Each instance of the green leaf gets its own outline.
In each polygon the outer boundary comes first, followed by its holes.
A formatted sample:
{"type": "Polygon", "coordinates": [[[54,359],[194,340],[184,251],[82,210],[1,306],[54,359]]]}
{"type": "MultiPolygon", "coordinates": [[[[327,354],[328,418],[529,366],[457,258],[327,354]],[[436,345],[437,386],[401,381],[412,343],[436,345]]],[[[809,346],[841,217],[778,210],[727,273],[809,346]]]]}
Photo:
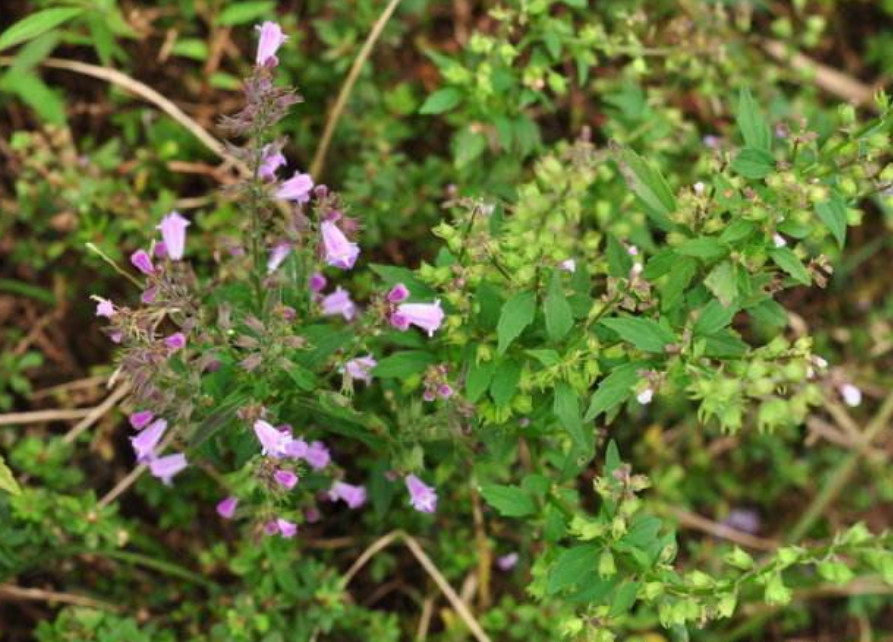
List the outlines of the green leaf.
{"type": "Polygon", "coordinates": [[[474,363],[469,367],[465,382],[466,394],[467,400],[473,403],[479,400],[481,396],[487,389],[491,383],[495,369],[495,364],[492,360],[488,362],[474,363]]]}
{"type": "Polygon", "coordinates": [[[570,385],[565,382],[558,382],[555,388],[553,408],[554,413],[571,438],[576,448],[587,451],[591,446],[591,438],[587,438],[582,421],[579,398],[570,385]]]}
{"type": "Polygon", "coordinates": [[[829,200],[819,203],[816,207],[816,212],[821,220],[829,229],[837,242],[839,248],[843,249],[845,243],[847,231],[847,225],[846,206],[842,199],[835,193],[829,200]]]}
{"type": "Polygon", "coordinates": [[[487,503],[496,509],[502,516],[511,517],[521,517],[533,514],[537,511],[537,507],[531,495],[520,488],[513,486],[491,484],[480,487],[481,495],[487,503]]]}
{"type": "Polygon", "coordinates": [[[613,149],[615,159],[629,187],[639,199],[646,211],[660,228],[667,230],[672,229],[675,225],[668,216],[677,210],[675,197],[660,172],[631,150],[614,145],[613,149]]]}
{"type": "Polygon", "coordinates": [[[674,333],[660,325],[655,321],[650,319],[637,317],[616,317],[602,320],[600,324],[619,334],[623,340],[631,343],[636,347],[644,351],[662,353],[665,347],[676,340],[674,333]]]}
{"type": "Polygon", "coordinates": [[[608,271],[610,276],[622,278],[628,277],[633,264],[633,260],[629,253],[614,236],[609,234],[607,237],[606,251],[606,255],[608,263],[608,271]]]}
{"type": "Polygon", "coordinates": [[[616,590],[613,595],[609,615],[615,617],[627,613],[635,603],[636,597],[638,591],[639,583],[634,581],[625,581],[616,590]]]}
{"type": "Polygon", "coordinates": [[[635,362],[614,367],[610,374],[601,381],[592,396],[584,420],[589,421],[596,418],[601,412],[609,412],[617,406],[629,399],[633,394],[635,385],[639,379],[638,371],[644,368],[646,364],[635,362]]]}
{"type": "Polygon", "coordinates": [[[46,122],[57,125],[64,125],[66,121],[65,102],[56,92],[44,83],[38,75],[31,71],[23,72],[11,71],[4,75],[0,84],[0,89],[15,94],[30,107],[46,122]]]}
{"type": "Polygon", "coordinates": [[[711,335],[726,327],[731,321],[737,311],[737,307],[732,305],[725,306],[717,300],[713,299],[702,309],[694,326],[693,331],[696,336],[704,336],[711,335]]]}
{"type": "Polygon", "coordinates": [[[564,338],[574,325],[572,309],[563,291],[560,276],[557,271],[552,274],[546,297],[543,304],[547,334],[551,341],[557,342],[564,338]]]}
{"type": "Polygon", "coordinates": [[[729,249],[717,239],[712,237],[698,237],[700,238],[689,239],[685,241],[677,247],[675,249],[678,254],[701,259],[708,262],[720,259],[728,255],[729,249]]]}
{"type": "Polygon", "coordinates": [[[519,292],[505,303],[502,309],[497,327],[498,353],[502,355],[512,343],[535,318],[536,298],[534,292],[519,292]]]}
{"type": "Polygon", "coordinates": [[[438,90],[429,95],[419,110],[419,114],[440,114],[448,111],[454,108],[461,102],[462,94],[457,88],[447,87],[438,90]]]}
{"type": "Polygon", "coordinates": [[[745,178],[757,180],[764,178],[776,170],[776,161],[773,155],[767,150],[750,147],[746,147],[740,151],[731,164],[732,169],[745,178]]]}
{"type": "Polygon", "coordinates": [[[372,372],[376,376],[382,378],[401,378],[421,372],[436,361],[435,357],[428,352],[418,351],[401,351],[388,356],[380,360],[372,372]]]}
{"type": "Polygon", "coordinates": [[[21,489],[18,484],[9,468],[8,468],[2,455],[0,455],[0,488],[13,495],[21,495],[21,489]]]}
{"type": "Polygon", "coordinates": [[[809,272],[800,260],[790,248],[784,247],[770,249],[769,255],[779,267],[796,281],[807,286],[811,283],[811,277],[809,272]]]}
{"type": "Polygon", "coordinates": [[[600,551],[600,547],[593,544],[585,544],[566,549],[560,554],[550,572],[546,590],[550,594],[554,594],[561,590],[575,585],[588,575],[595,575],[600,551]]]}
{"type": "Polygon", "coordinates": [[[737,123],[743,139],[747,147],[768,151],[770,150],[772,141],[770,127],[748,89],[742,88],[739,94],[737,117],[737,123]]]}
{"type": "Polygon", "coordinates": [[[221,25],[226,26],[240,25],[254,22],[262,18],[274,15],[276,5],[275,1],[269,0],[261,0],[259,1],[243,1],[228,4],[217,17],[216,22],[221,25]]]}
{"type": "Polygon", "coordinates": [[[520,366],[513,360],[505,360],[496,367],[490,387],[490,395],[494,402],[498,406],[503,406],[509,403],[512,399],[517,391],[520,380],[521,370],[520,366]]]}
{"type": "Polygon", "coordinates": [[[473,161],[483,153],[486,148],[486,137],[481,133],[473,131],[467,127],[459,131],[453,138],[453,150],[456,168],[461,168],[473,161]]]}
{"type": "Polygon", "coordinates": [[[730,306],[737,296],[737,281],[733,264],[728,261],[724,261],[714,267],[704,280],[704,284],[719,300],[722,305],[726,306],[730,306]]]}
{"type": "Polygon", "coordinates": [[[0,51],[29,40],[57,27],[82,13],[84,8],[52,8],[34,13],[13,24],[0,35],[0,51]]]}

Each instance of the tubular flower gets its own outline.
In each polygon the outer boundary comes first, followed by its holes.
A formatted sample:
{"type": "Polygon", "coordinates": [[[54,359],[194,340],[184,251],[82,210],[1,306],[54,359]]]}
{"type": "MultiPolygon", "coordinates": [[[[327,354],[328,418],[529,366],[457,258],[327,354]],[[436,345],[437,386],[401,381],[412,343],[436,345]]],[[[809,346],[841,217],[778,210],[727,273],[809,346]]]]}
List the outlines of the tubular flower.
{"type": "Polygon", "coordinates": [[[181,453],[177,453],[158,458],[152,459],[149,463],[150,472],[155,477],[159,479],[166,485],[170,485],[172,478],[187,467],[188,463],[185,455],[181,453]]]}
{"type": "Polygon", "coordinates": [[[373,376],[371,372],[373,368],[378,364],[372,355],[367,355],[349,360],[342,366],[341,371],[351,379],[362,381],[368,385],[371,381],[373,376]]]}
{"type": "Polygon", "coordinates": [[[228,496],[219,502],[216,507],[216,511],[223,519],[233,519],[239,500],[234,496],[228,496]]]}
{"type": "Polygon", "coordinates": [[[279,25],[275,22],[267,21],[256,27],[260,34],[256,58],[256,65],[259,67],[263,66],[274,67],[278,65],[277,51],[287,39],[279,25]]]}
{"type": "Polygon", "coordinates": [[[324,256],[328,265],[345,270],[352,269],[360,252],[358,244],[350,241],[333,221],[323,221],[320,226],[324,256]]]}
{"type": "Polygon", "coordinates": [[[294,472],[287,470],[281,469],[274,472],[274,478],[277,483],[288,490],[291,490],[298,483],[298,477],[294,472]]]}
{"type": "Polygon", "coordinates": [[[340,481],[336,481],[328,492],[328,496],[331,501],[343,500],[351,509],[356,509],[360,507],[365,503],[367,496],[365,488],[360,485],[353,485],[340,481]]]}
{"type": "Polygon", "coordinates": [[[275,180],[278,168],[286,164],[286,159],[282,153],[270,144],[263,148],[261,162],[258,170],[258,174],[260,178],[266,181],[271,181],[275,180]]]}
{"type": "Polygon", "coordinates": [[[132,427],[137,430],[140,430],[148,425],[153,420],[154,416],[153,412],[148,410],[144,410],[133,413],[129,416],[129,422],[132,427]]]}
{"type": "Polygon", "coordinates": [[[277,270],[289,255],[291,248],[288,243],[279,243],[272,248],[267,263],[267,268],[268,274],[271,274],[277,270]]]}
{"type": "Polygon", "coordinates": [[[352,320],[356,314],[356,305],[351,299],[349,293],[339,286],[334,292],[324,297],[321,302],[322,311],[325,316],[335,316],[340,315],[347,321],[352,320]]]}
{"type": "Polygon", "coordinates": [[[406,303],[400,304],[390,318],[391,325],[402,331],[407,330],[410,325],[414,325],[425,331],[429,337],[441,326],[444,316],[439,299],[432,303],[406,303]]]}
{"type": "Polygon", "coordinates": [[[292,438],[286,433],[282,432],[267,422],[262,420],[257,420],[254,424],[253,429],[262,447],[262,455],[278,458],[286,454],[286,449],[292,438]]]}
{"type": "Polygon", "coordinates": [[[278,199],[293,201],[299,203],[305,203],[309,201],[311,192],[314,184],[310,175],[295,172],[293,177],[282,183],[275,195],[278,199]]]}
{"type": "Polygon", "coordinates": [[[101,317],[110,318],[114,316],[115,312],[115,307],[112,301],[96,296],[92,297],[97,303],[96,312],[96,316],[101,317]]]}
{"type": "Polygon", "coordinates": [[[146,275],[152,275],[156,272],[150,256],[145,250],[140,249],[133,253],[130,258],[131,263],[142,273],[146,275]]]}
{"type": "Polygon", "coordinates": [[[411,474],[405,478],[405,483],[410,495],[410,504],[418,511],[428,513],[435,513],[438,498],[435,489],[428,486],[416,476],[411,474]]]}
{"type": "Polygon", "coordinates": [[[178,261],[182,259],[185,249],[186,229],[191,223],[175,210],[163,218],[158,228],[161,232],[167,256],[173,261],[178,261]]]}
{"type": "Polygon", "coordinates": [[[145,463],[155,459],[156,455],[155,450],[163,435],[167,428],[167,422],[163,419],[158,419],[142,431],[135,437],[130,439],[136,456],[137,462],[145,463]]]}
{"type": "Polygon", "coordinates": [[[324,468],[329,465],[331,458],[328,448],[321,441],[313,441],[309,446],[303,458],[314,470],[319,470],[324,468]]]}

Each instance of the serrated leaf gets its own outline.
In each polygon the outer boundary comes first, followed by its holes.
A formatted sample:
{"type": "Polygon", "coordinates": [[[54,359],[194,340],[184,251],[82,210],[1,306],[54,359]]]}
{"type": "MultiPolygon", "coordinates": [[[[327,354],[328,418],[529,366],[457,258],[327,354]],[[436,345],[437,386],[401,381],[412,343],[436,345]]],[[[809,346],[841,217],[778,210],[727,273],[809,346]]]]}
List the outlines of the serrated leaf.
{"type": "Polygon", "coordinates": [[[609,615],[615,617],[627,613],[632,607],[635,602],[638,589],[640,583],[633,581],[625,581],[616,590],[613,595],[610,608],[609,615]]]}
{"type": "Polygon", "coordinates": [[[429,365],[433,364],[436,360],[434,356],[427,352],[421,351],[401,351],[388,356],[380,360],[377,365],[372,371],[373,375],[382,378],[403,378],[424,371],[429,365]]]}
{"type": "Polygon", "coordinates": [[[550,572],[546,590],[550,594],[554,594],[561,590],[575,585],[587,575],[595,575],[599,557],[600,547],[592,544],[585,544],[566,549],[560,554],[550,572]]]}
{"type": "Polygon", "coordinates": [[[712,261],[720,259],[728,255],[730,249],[717,239],[712,237],[700,237],[686,240],[674,249],[680,255],[697,258],[706,261],[712,261]]]}
{"type": "Polygon", "coordinates": [[[557,342],[564,338],[573,326],[573,313],[562,288],[560,276],[557,271],[553,273],[543,305],[547,334],[551,341],[557,342]]]}
{"type": "Polygon", "coordinates": [[[739,95],[737,114],[737,124],[746,146],[767,151],[771,150],[772,141],[770,127],[748,89],[742,88],[739,95]]]}
{"type": "Polygon", "coordinates": [[[559,382],[555,388],[553,408],[554,413],[571,438],[576,448],[580,450],[588,450],[591,446],[592,439],[586,436],[581,414],[579,397],[567,382],[559,382]]]}
{"type": "Polygon", "coordinates": [[[701,311],[695,324],[693,329],[695,336],[705,336],[713,334],[728,326],[737,311],[737,307],[733,305],[725,306],[715,298],[709,302],[701,311]]]}
{"type": "Polygon", "coordinates": [[[796,281],[807,286],[811,283],[811,277],[808,270],[790,248],[784,247],[779,248],[774,248],[769,251],[769,255],[776,264],[796,281]]]}
{"type": "Polygon", "coordinates": [[[776,170],[776,161],[773,155],[767,150],[750,147],[746,147],[737,154],[730,167],[736,172],[742,176],[749,179],[758,180],[764,178],[776,170]]]}
{"type": "Polygon", "coordinates": [[[462,94],[457,88],[447,87],[438,90],[428,96],[419,110],[419,114],[440,114],[448,111],[454,108],[461,102],[462,94]]]}
{"type": "Polygon", "coordinates": [[[537,511],[537,506],[532,496],[523,489],[513,486],[492,484],[481,486],[480,491],[481,495],[486,502],[497,510],[502,516],[511,517],[521,517],[533,514],[537,511]]]}
{"type": "Polygon", "coordinates": [[[71,7],[73,8],[51,8],[31,14],[11,26],[0,35],[0,51],[32,39],[63,24],[82,13],[84,9],[71,7]]]}
{"type": "Polygon", "coordinates": [[[472,130],[467,127],[459,131],[453,138],[453,151],[456,167],[461,168],[476,159],[483,153],[486,148],[487,142],[486,137],[481,133],[472,130]]]}
{"type": "Polygon", "coordinates": [[[635,317],[616,317],[601,320],[600,325],[608,328],[620,335],[623,340],[633,344],[637,348],[650,352],[662,353],[666,346],[677,340],[673,332],[665,328],[655,321],[651,319],[635,317]]]}
{"type": "Polygon", "coordinates": [[[615,159],[629,187],[639,199],[646,211],[660,228],[667,230],[671,229],[675,226],[668,216],[677,210],[675,197],[660,172],[631,150],[614,145],[613,149],[615,159]]]}
{"type": "Polygon", "coordinates": [[[7,466],[3,457],[0,454],[0,488],[13,495],[21,495],[21,490],[11,471],[7,466]]]}
{"type": "Polygon", "coordinates": [[[730,306],[737,296],[737,279],[735,273],[734,267],[730,261],[724,261],[714,267],[704,280],[704,285],[715,295],[722,305],[726,306],[730,306]]]}
{"type": "Polygon", "coordinates": [[[520,380],[521,370],[520,366],[514,361],[509,359],[498,364],[494,373],[490,387],[490,395],[494,402],[498,406],[503,406],[509,403],[512,399],[517,391],[520,380]]]}
{"type": "Polygon", "coordinates": [[[837,242],[839,248],[843,249],[845,243],[847,231],[847,226],[846,205],[840,197],[835,194],[828,200],[818,204],[816,207],[816,213],[822,221],[829,229],[837,242]]]}
{"type": "Polygon", "coordinates": [[[498,345],[497,350],[501,355],[535,318],[536,298],[534,292],[522,292],[515,295],[505,303],[502,309],[497,327],[497,333],[498,345]]]}
{"type": "Polygon", "coordinates": [[[491,361],[490,362],[474,363],[469,367],[465,382],[466,396],[470,402],[474,403],[480,398],[490,385],[492,380],[495,369],[495,363],[491,361]]]}
{"type": "Polygon", "coordinates": [[[590,421],[603,412],[608,412],[628,399],[633,395],[633,388],[639,379],[638,371],[644,367],[642,363],[635,362],[615,367],[608,376],[601,381],[591,398],[589,407],[584,418],[585,421],[590,421]]]}

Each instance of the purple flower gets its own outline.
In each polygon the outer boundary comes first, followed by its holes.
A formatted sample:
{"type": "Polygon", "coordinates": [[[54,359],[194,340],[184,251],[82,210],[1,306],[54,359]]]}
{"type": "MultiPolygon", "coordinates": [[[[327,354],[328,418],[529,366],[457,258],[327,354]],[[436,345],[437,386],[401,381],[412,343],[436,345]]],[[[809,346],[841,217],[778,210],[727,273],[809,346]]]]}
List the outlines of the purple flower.
{"type": "Polygon", "coordinates": [[[110,333],[109,336],[110,340],[114,343],[119,344],[123,341],[123,332],[117,330],[110,333]]]}
{"type": "Polygon", "coordinates": [[[428,486],[412,473],[405,478],[405,483],[410,495],[410,504],[418,511],[428,513],[434,513],[437,505],[437,495],[434,488],[428,486]]]}
{"type": "Polygon", "coordinates": [[[310,524],[318,522],[321,518],[321,515],[318,509],[314,507],[307,507],[304,512],[305,521],[310,524]]]}
{"type": "Polygon", "coordinates": [[[275,521],[277,527],[283,538],[291,538],[295,536],[298,529],[296,523],[278,517],[275,521]]]}
{"type": "Polygon", "coordinates": [[[287,470],[281,469],[274,472],[274,478],[276,482],[288,490],[291,490],[298,483],[298,477],[294,472],[287,470]]]}
{"type": "Polygon", "coordinates": [[[757,534],[761,528],[761,519],[759,513],[754,510],[746,508],[734,508],[729,511],[728,516],[721,523],[732,528],[751,534],[757,534]]]}
{"type": "Polygon", "coordinates": [[[186,343],[186,336],[181,332],[177,332],[165,338],[164,341],[165,345],[172,351],[176,351],[185,347],[186,343]]]}
{"type": "Polygon", "coordinates": [[[155,273],[155,268],[148,253],[144,250],[140,249],[133,253],[130,258],[131,263],[141,272],[146,275],[151,275],[155,273]]]}
{"type": "Polygon", "coordinates": [[[350,297],[349,293],[339,286],[334,292],[324,297],[321,302],[322,309],[322,313],[327,316],[341,315],[347,321],[352,320],[356,313],[356,306],[350,297]]]}
{"type": "Polygon", "coordinates": [[[321,273],[317,272],[312,274],[309,281],[309,286],[312,292],[316,293],[320,293],[327,285],[327,280],[321,273]]]}
{"type": "Polygon", "coordinates": [[[115,312],[115,306],[110,300],[95,296],[93,298],[97,303],[96,316],[101,317],[110,318],[114,316],[115,312]]]}
{"type": "Polygon", "coordinates": [[[345,270],[352,269],[360,252],[359,246],[347,238],[333,221],[323,221],[320,225],[322,244],[326,261],[328,265],[345,270]]]}
{"type": "Polygon", "coordinates": [[[137,462],[144,463],[154,459],[156,456],[155,450],[163,435],[167,427],[167,422],[163,419],[157,419],[150,425],[139,433],[137,436],[130,439],[136,456],[137,462]]]}
{"type": "Polygon", "coordinates": [[[309,449],[307,442],[302,439],[292,439],[285,445],[284,452],[284,456],[295,459],[302,459],[306,456],[309,449]]]}
{"type": "Polygon", "coordinates": [[[228,496],[219,502],[216,507],[216,510],[219,516],[225,519],[233,519],[239,501],[237,497],[233,496],[228,496]]]}
{"type": "Polygon", "coordinates": [[[153,254],[156,258],[161,259],[166,258],[168,254],[166,244],[162,241],[156,243],[153,249],[153,254]]]}
{"type": "Polygon", "coordinates": [[[516,552],[512,552],[497,558],[496,563],[498,568],[503,571],[508,571],[514,568],[517,564],[519,560],[519,554],[516,552]]]}
{"type": "Polygon", "coordinates": [[[154,286],[153,286],[146,289],[141,295],[141,302],[146,305],[150,305],[156,301],[158,289],[154,286]]]}
{"type": "Polygon", "coordinates": [[[153,412],[149,410],[144,410],[133,413],[129,417],[130,424],[135,430],[140,430],[150,423],[153,420],[154,416],[153,412]]]}
{"type": "Polygon", "coordinates": [[[352,359],[346,362],[341,369],[350,379],[362,381],[367,384],[371,383],[372,377],[371,370],[378,364],[372,355],[367,355],[352,359]]]}
{"type": "Polygon", "coordinates": [[[166,485],[170,485],[172,478],[187,467],[188,463],[185,455],[181,453],[177,453],[153,459],[149,463],[150,471],[153,476],[160,479],[166,485]]]}
{"type": "Polygon", "coordinates": [[[290,435],[279,430],[267,422],[262,420],[257,420],[254,424],[253,428],[256,435],[262,446],[262,454],[276,458],[283,456],[286,452],[286,448],[291,439],[290,435]]]}
{"type": "Polygon", "coordinates": [[[365,503],[367,496],[366,491],[364,487],[360,485],[352,485],[340,481],[336,481],[328,493],[328,497],[332,501],[342,500],[347,504],[349,508],[354,509],[361,507],[365,503]]]}
{"type": "Polygon", "coordinates": [[[271,274],[278,269],[288,256],[291,251],[291,246],[287,243],[279,243],[272,248],[268,259],[267,266],[268,274],[271,274]]]}
{"type": "Polygon", "coordinates": [[[415,325],[426,332],[430,338],[441,325],[444,318],[444,314],[441,308],[440,299],[432,303],[402,303],[390,317],[391,325],[402,331],[407,330],[410,325],[415,325]]]}
{"type": "Polygon", "coordinates": [[[186,229],[190,224],[188,220],[180,215],[177,211],[174,211],[163,218],[158,228],[161,232],[167,255],[172,261],[178,261],[182,259],[185,247],[186,229]]]}
{"type": "Polygon", "coordinates": [[[398,283],[389,291],[386,297],[388,302],[395,303],[400,303],[404,301],[409,297],[410,293],[407,287],[402,283],[398,283]]]}
{"type": "Polygon", "coordinates": [[[287,39],[279,25],[275,22],[267,21],[256,27],[260,34],[256,58],[256,66],[262,66],[275,67],[278,63],[277,52],[280,47],[287,39]]]}
{"type": "Polygon", "coordinates": [[[266,145],[262,152],[262,159],[258,171],[259,177],[264,180],[269,181],[275,180],[278,168],[286,164],[286,159],[282,153],[272,145],[266,145]]]}
{"type": "Polygon", "coordinates": [[[279,199],[294,201],[298,203],[307,203],[310,199],[310,194],[314,184],[310,175],[295,172],[293,177],[282,183],[274,196],[279,199]]]}
{"type": "Polygon", "coordinates": [[[309,444],[306,454],[303,457],[314,470],[319,470],[324,468],[329,465],[331,458],[330,453],[326,446],[321,441],[315,441],[309,444]]]}
{"type": "Polygon", "coordinates": [[[437,389],[437,393],[441,398],[446,399],[450,398],[454,393],[453,388],[448,384],[444,383],[439,385],[437,389]]]}

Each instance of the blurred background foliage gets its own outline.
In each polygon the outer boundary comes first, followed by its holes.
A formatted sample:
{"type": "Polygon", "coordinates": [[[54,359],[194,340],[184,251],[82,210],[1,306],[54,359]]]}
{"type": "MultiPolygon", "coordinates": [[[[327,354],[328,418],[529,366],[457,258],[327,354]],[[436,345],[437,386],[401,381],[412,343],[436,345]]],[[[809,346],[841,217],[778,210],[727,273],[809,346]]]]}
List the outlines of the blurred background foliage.
{"type": "MultiPolygon", "coordinates": [[[[779,126],[827,135],[839,124],[838,104],[852,101],[863,115],[872,111],[871,93],[893,74],[893,3],[888,0],[699,1],[695,0],[516,0],[509,2],[402,0],[358,76],[317,179],[338,189],[361,224],[369,261],[413,267],[433,258],[439,244],[429,231],[441,221],[449,200],[486,195],[513,202],[517,186],[531,178],[535,159],[570,139],[615,140],[646,155],[678,190],[710,172],[710,150],[734,134],[732,106],[740,88],[749,88],[779,126]]],[[[221,188],[232,181],[232,169],[180,124],[127,90],[127,78],[154,88],[214,136],[218,117],[238,109],[240,79],[251,70],[252,24],[275,17],[293,38],[281,52],[280,73],[305,99],[282,125],[291,164],[310,168],[335,98],[385,3],[378,0],[132,0],[3,0],[0,31],[38,10],[54,10],[53,19],[25,38],[0,37],[0,412],[91,405],[99,402],[110,356],[85,293],[125,294],[123,282],[85,244],[94,243],[116,259],[127,255],[162,214],[173,208],[193,212],[208,265],[223,250],[209,241],[234,232],[236,211],[221,188]],[[121,72],[126,80],[109,82],[71,66],[71,60],[121,72]]],[[[124,502],[100,507],[96,500],[128,466],[116,413],[103,418],[84,448],[63,441],[64,422],[0,428],[0,448],[29,493],[0,500],[0,580],[97,596],[82,604],[46,603],[0,592],[0,640],[412,640],[421,613],[436,608],[428,640],[469,639],[456,614],[427,602],[424,572],[400,549],[374,557],[352,599],[346,599],[340,575],[364,544],[344,516],[325,520],[299,552],[278,539],[242,540],[213,520],[213,486],[191,478],[180,495],[142,481],[124,502]]],[[[647,469],[664,505],[681,505],[763,536],[784,538],[777,530],[849,452],[820,423],[794,428],[740,438],[692,429],[694,416],[667,426],[636,416],[618,439],[635,469],[647,469]]],[[[890,389],[893,305],[889,280],[891,215],[878,194],[862,203],[844,253],[830,238],[820,242],[836,271],[826,291],[802,288],[786,294],[794,329],[815,335],[818,351],[864,391],[867,402],[852,414],[859,423],[890,389]]],[[[889,595],[808,595],[785,609],[757,608],[692,634],[695,640],[882,640],[893,633],[889,595]]],[[[523,566],[498,576],[481,622],[496,640],[556,640],[555,621],[573,608],[559,600],[529,603],[523,566]]],[[[893,484],[887,461],[893,444],[888,431],[872,446],[881,456],[826,515],[829,524],[864,521],[876,531],[890,525],[893,484]]],[[[457,586],[478,563],[471,512],[427,532],[444,573],[457,586]]],[[[719,542],[676,515],[691,532],[681,538],[683,563],[710,566],[719,542]]],[[[594,209],[608,217],[626,192],[613,169],[605,167],[594,209]]],[[[367,511],[361,518],[372,533],[415,525],[416,516],[367,511]]],[[[632,622],[627,639],[655,642],[673,637],[651,621],[632,622]]],[[[647,248],[651,242],[639,221],[617,221],[617,232],[647,248]]],[[[494,536],[521,548],[511,532],[497,531],[494,536]]]]}

